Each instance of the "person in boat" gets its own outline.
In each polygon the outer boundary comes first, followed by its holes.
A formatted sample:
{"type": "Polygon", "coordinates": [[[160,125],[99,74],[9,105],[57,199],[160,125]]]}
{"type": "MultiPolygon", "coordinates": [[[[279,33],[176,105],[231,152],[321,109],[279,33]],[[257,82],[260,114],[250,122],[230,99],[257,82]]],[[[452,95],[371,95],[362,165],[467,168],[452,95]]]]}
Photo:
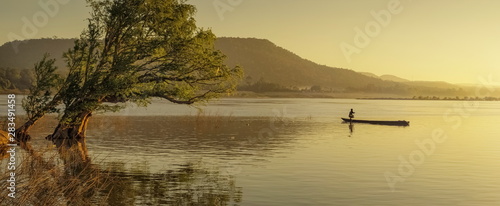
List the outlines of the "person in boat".
{"type": "Polygon", "coordinates": [[[353,109],[351,109],[349,113],[349,118],[352,119],[354,118],[355,111],[354,113],[353,109]]]}

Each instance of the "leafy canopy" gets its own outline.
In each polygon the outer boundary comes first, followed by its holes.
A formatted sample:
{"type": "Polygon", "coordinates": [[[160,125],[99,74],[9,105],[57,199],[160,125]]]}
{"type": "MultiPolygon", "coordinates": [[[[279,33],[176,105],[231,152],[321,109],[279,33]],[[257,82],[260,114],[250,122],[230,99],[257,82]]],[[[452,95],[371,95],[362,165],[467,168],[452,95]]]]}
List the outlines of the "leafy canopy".
{"type": "Polygon", "coordinates": [[[225,56],[219,51],[214,49],[215,35],[209,30],[204,30],[197,27],[194,20],[195,7],[178,0],[86,0],[92,9],[87,29],[83,31],[79,39],[75,41],[74,47],[64,54],[69,69],[69,73],[61,88],[60,95],[65,107],[64,121],[77,121],[76,117],[82,113],[103,110],[117,110],[122,107],[103,103],[109,102],[113,103],[130,101],[143,105],[148,104],[151,98],[156,97],[180,104],[190,104],[207,100],[233,91],[242,74],[242,70],[238,67],[232,68],[224,65],[225,56]]]}

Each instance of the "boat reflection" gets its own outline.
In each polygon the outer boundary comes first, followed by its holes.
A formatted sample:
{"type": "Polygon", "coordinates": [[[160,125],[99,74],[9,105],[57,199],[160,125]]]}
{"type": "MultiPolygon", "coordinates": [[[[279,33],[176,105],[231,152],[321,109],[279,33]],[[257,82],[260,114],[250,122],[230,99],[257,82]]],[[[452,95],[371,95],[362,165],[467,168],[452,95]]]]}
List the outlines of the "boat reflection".
{"type": "Polygon", "coordinates": [[[352,136],[354,132],[354,124],[350,123],[349,122],[349,127],[350,133],[349,137],[353,137],[352,136]]]}

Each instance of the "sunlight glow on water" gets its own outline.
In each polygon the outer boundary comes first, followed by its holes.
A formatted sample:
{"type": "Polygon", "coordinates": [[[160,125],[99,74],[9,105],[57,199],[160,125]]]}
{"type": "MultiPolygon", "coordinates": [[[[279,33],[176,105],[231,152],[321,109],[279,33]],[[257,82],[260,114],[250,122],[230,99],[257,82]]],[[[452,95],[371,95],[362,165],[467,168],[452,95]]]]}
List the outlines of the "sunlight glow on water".
{"type": "MultiPolygon", "coordinates": [[[[223,99],[207,107],[205,115],[196,116],[196,110],[188,107],[157,102],[147,109],[130,109],[114,115],[95,115],[89,127],[88,150],[106,164],[114,162],[124,162],[124,173],[130,172],[136,165],[147,164],[149,172],[158,173],[192,162],[200,162],[212,171],[234,176],[236,186],[242,188],[242,205],[500,205],[500,143],[497,126],[500,121],[500,102],[478,102],[473,108],[465,106],[470,102],[444,101],[347,100],[317,99],[223,99]],[[407,161],[419,152],[425,152],[416,142],[431,141],[435,131],[442,131],[447,138],[441,143],[434,142],[433,153],[412,161],[420,163],[412,165],[413,171],[408,175],[400,175],[401,158],[407,161]],[[339,118],[346,116],[350,108],[354,108],[357,118],[399,120],[407,120],[411,122],[409,127],[402,127],[354,124],[352,129],[339,118]],[[403,179],[397,182],[392,192],[385,176],[388,171],[403,179]]],[[[44,142],[41,138],[52,130],[41,124],[33,131],[38,134],[35,141],[44,142]]]]}

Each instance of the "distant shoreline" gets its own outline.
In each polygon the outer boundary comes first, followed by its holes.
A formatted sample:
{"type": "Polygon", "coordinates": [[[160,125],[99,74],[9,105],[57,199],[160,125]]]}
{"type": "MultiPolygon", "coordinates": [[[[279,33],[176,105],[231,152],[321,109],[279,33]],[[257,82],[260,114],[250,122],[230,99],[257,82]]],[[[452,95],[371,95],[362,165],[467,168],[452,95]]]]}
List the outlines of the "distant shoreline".
{"type": "MultiPolygon", "coordinates": [[[[450,97],[428,96],[410,96],[393,94],[377,93],[338,93],[316,92],[262,92],[260,93],[248,91],[238,91],[232,94],[223,96],[220,98],[310,98],[343,99],[373,100],[423,100],[446,101],[500,101],[500,97],[469,97],[465,96],[459,97],[450,97]]],[[[26,91],[20,91],[15,89],[13,90],[8,90],[0,91],[0,95],[14,94],[21,95],[26,95],[29,93],[26,91]]]]}
{"type": "Polygon", "coordinates": [[[406,96],[393,94],[375,93],[333,93],[311,92],[266,92],[260,93],[245,91],[239,91],[234,94],[223,97],[226,98],[320,98],[343,99],[348,99],[371,100],[425,100],[448,101],[500,101],[500,97],[469,97],[465,96],[459,97],[449,97],[427,96],[406,96]]]}
{"type": "Polygon", "coordinates": [[[405,98],[357,98],[355,99],[364,100],[407,100],[426,101],[500,101],[500,98],[491,97],[493,98],[491,99],[487,99],[481,98],[477,99],[473,98],[469,99],[451,98],[443,99],[445,98],[435,99],[423,99],[405,98]]]}

